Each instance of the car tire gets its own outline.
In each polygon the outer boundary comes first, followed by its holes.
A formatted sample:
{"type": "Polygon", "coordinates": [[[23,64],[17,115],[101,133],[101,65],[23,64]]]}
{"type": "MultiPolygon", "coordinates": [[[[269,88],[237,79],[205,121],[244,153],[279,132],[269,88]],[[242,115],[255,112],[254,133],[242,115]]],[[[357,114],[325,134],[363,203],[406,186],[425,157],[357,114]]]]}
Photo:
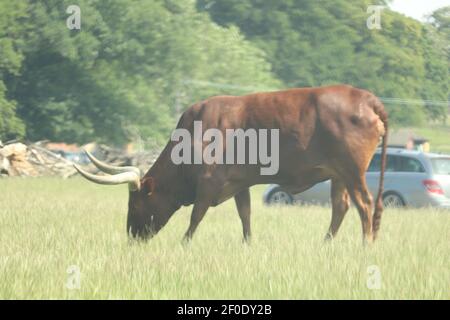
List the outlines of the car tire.
{"type": "Polygon", "coordinates": [[[266,204],[271,205],[292,205],[293,203],[293,197],[287,192],[283,190],[279,187],[275,187],[268,193],[265,200],[266,204]]]}
{"type": "Polygon", "coordinates": [[[402,197],[398,193],[391,191],[387,192],[383,195],[383,206],[387,208],[398,208],[405,207],[405,202],[402,197]]]}

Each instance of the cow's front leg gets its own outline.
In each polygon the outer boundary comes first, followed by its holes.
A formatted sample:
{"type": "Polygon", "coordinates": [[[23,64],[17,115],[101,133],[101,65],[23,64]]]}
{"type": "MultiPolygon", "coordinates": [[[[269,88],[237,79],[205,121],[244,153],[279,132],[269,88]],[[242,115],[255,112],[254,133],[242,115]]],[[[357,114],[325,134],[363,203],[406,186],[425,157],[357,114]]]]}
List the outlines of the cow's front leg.
{"type": "Polygon", "coordinates": [[[199,200],[194,203],[194,204],[191,216],[190,224],[188,229],[185,234],[184,238],[184,242],[189,242],[192,238],[194,233],[198,226],[200,222],[203,218],[210,205],[207,201],[203,200],[199,200]]]}

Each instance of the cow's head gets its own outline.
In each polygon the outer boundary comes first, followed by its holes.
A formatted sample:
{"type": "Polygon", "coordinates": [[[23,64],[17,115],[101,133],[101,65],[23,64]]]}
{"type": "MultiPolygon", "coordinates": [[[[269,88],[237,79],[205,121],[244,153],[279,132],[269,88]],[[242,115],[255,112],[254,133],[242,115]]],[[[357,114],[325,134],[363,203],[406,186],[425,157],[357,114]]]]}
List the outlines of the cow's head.
{"type": "Polygon", "coordinates": [[[177,209],[168,195],[157,187],[156,182],[153,177],[147,176],[140,179],[140,172],[139,168],[130,166],[120,167],[109,165],[95,158],[93,155],[86,151],[87,155],[94,165],[103,172],[109,175],[96,175],[85,171],[78,166],[74,165],[77,171],[85,178],[95,183],[109,185],[124,184],[128,184],[129,188],[128,214],[127,221],[127,231],[129,235],[135,238],[147,239],[152,237],[166,224],[173,212],[177,209]]]}

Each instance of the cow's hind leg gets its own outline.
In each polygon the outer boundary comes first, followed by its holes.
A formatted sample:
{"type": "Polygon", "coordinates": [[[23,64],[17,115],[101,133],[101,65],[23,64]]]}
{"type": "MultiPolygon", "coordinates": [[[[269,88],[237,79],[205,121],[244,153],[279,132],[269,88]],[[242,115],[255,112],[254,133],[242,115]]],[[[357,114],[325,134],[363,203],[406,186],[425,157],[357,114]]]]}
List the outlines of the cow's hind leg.
{"type": "Polygon", "coordinates": [[[250,193],[248,188],[240,192],[235,195],[235,200],[238,212],[242,223],[243,229],[243,233],[244,241],[249,242],[251,234],[250,219],[251,210],[250,199],[250,193]]]}
{"type": "Polygon", "coordinates": [[[345,184],[342,180],[338,179],[332,179],[331,190],[332,214],[331,222],[328,231],[325,237],[325,240],[332,240],[336,235],[348,209],[349,209],[350,199],[345,184]]]}
{"type": "Polygon", "coordinates": [[[364,244],[373,242],[372,223],[372,214],[371,216],[373,202],[372,197],[367,187],[364,174],[350,183],[347,186],[348,191],[353,201],[356,206],[359,213],[362,225],[363,238],[364,244]]]}

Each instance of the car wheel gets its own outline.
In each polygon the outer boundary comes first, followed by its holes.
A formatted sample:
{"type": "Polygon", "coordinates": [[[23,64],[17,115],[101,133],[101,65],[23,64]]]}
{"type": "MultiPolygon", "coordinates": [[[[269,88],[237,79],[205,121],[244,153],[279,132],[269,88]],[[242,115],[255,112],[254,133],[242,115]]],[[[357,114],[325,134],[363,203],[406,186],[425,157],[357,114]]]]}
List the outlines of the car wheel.
{"type": "Polygon", "coordinates": [[[293,199],[291,195],[288,193],[284,191],[279,187],[277,187],[272,190],[271,190],[266,199],[266,203],[270,205],[290,205],[293,203],[293,199]]]}
{"type": "Polygon", "coordinates": [[[406,206],[404,201],[400,195],[394,192],[387,192],[383,197],[383,203],[384,207],[389,208],[398,208],[406,206]]]}

